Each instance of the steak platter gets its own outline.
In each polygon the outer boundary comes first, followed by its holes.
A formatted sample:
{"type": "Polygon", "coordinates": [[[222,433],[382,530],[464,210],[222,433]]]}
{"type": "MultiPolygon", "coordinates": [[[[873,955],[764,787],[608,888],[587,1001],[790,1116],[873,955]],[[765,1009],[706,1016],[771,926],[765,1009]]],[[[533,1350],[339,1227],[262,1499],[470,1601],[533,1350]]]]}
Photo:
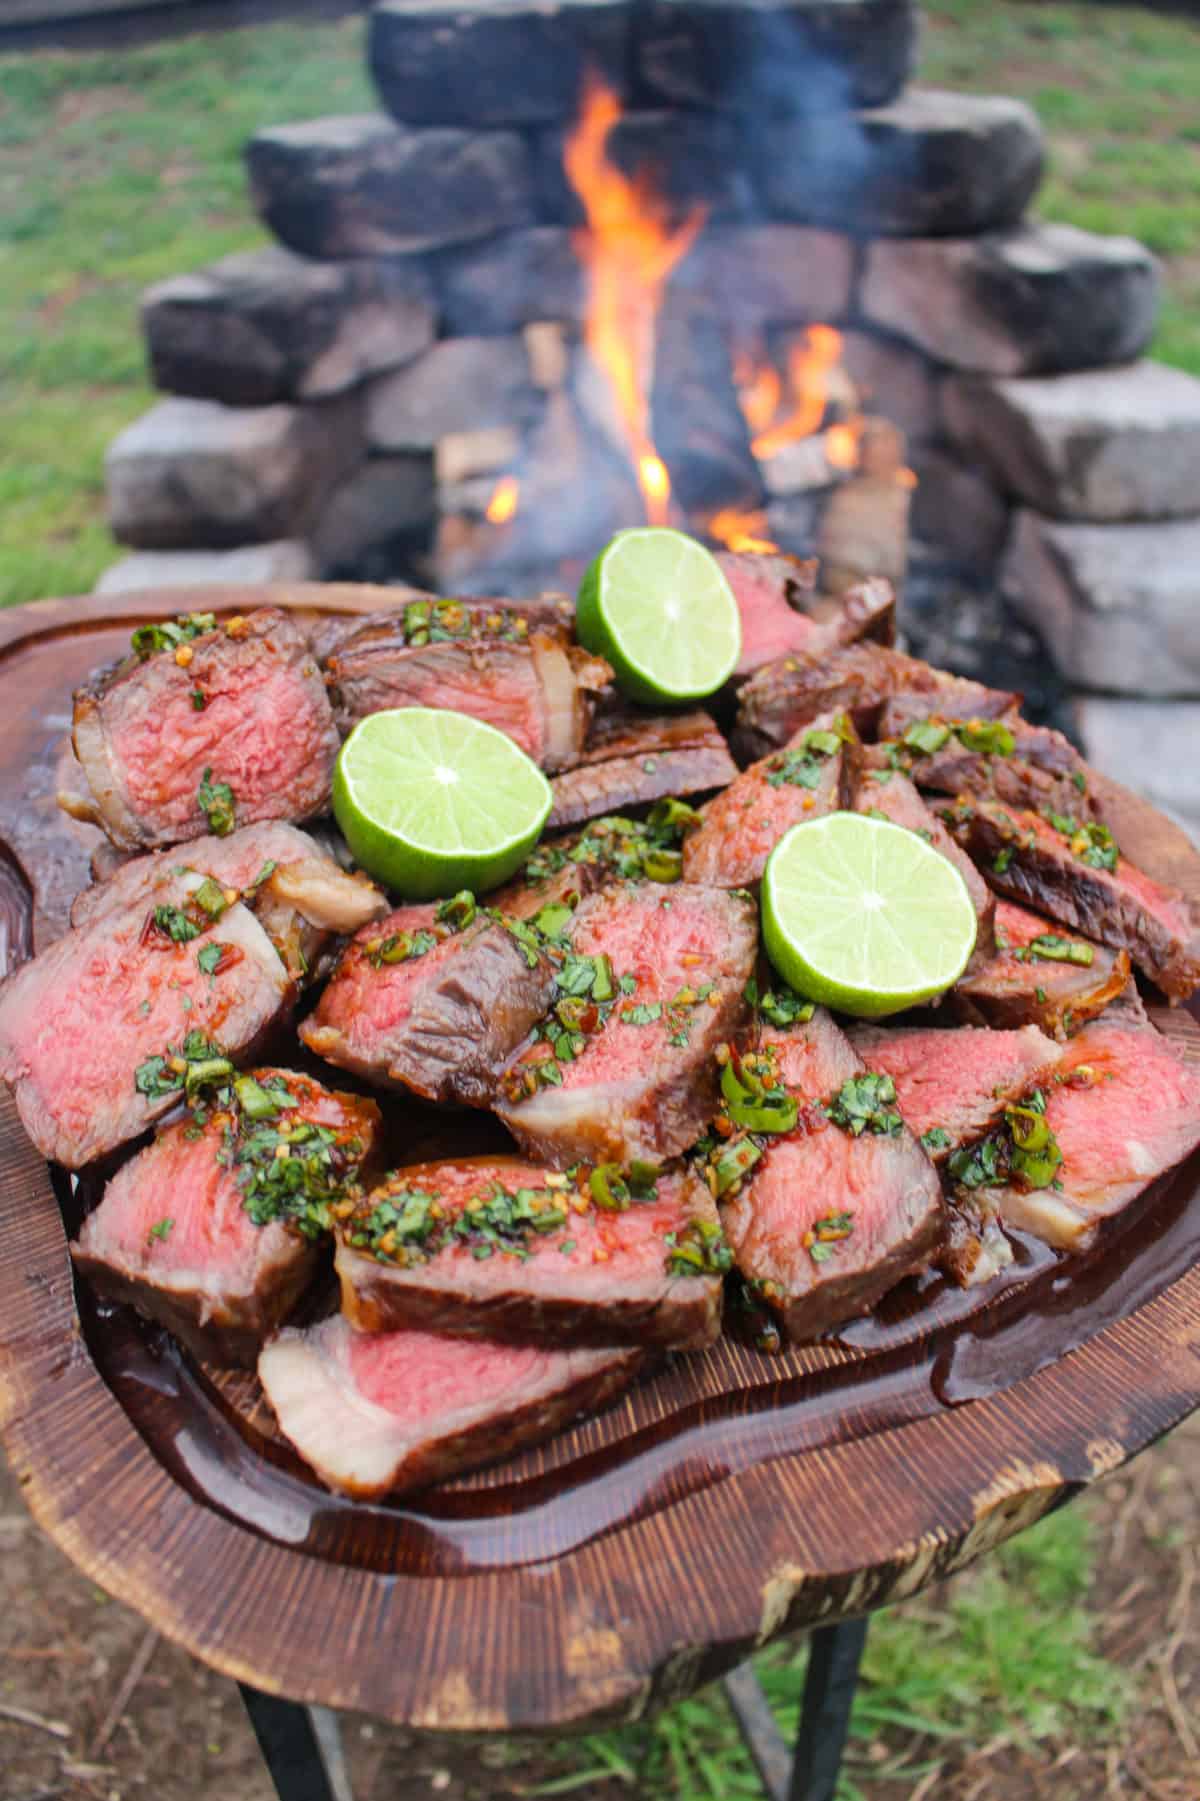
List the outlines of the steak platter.
{"type": "Polygon", "coordinates": [[[1100,783],[1064,736],[1021,718],[1019,695],[935,669],[895,648],[893,592],[874,580],[833,601],[816,595],[812,567],[774,554],[720,558],[742,616],[742,656],[729,683],[701,709],[657,710],[621,698],[606,662],[577,643],[564,598],[459,600],[400,590],[390,610],[315,623],[272,605],[238,615],[190,613],[136,628],[126,654],[75,692],[72,770],[59,805],[107,835],[65,931],[0,985],[0,1072],[37,1151],[72,1177],[71,1252],[87,1331],[167,1346],[222,1405],[250,1396],[251,1451],[269,1471],[372,1507],[520,1453],[729,1337],[764,1367],[793,1348],[836,1344],[852,1359],[935,1330],[939,1306],[961,1321],[1019,1302],[1029,1282],[1102,1253],[1120,1259],[1153,1224],[1157,1181],[1200,1146],[1200,1067],[1152,1017],[1200,987],[1198,897],[1154,879],[1124,853],[1100,783]],[[977,918],[975,950],[959,982],[931,1005],[875,1023],[839,1017],[783,984],[760,945],[758,891],[771,850],[794,824],[837,812],[865,813],[917,834],[960,871],[977,918]],[[405,705],[453,709],[499,728],[544,769],[554,794],[547,829],[519,873],[495,891],[413,903],[358,872],[328,813],[337,749],[357,721],[405,705]]]}

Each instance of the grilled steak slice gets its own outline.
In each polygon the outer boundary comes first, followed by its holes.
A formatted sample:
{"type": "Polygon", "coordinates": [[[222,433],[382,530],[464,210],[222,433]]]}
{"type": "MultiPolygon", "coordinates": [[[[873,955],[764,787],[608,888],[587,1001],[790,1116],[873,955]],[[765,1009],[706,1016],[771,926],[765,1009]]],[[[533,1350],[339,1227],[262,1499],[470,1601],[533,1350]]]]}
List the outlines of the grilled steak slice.
{"type": "Polygon", "coordinates": [[[299,626],[282,610],[263,609],[217,626],[211,615],[190,615],[175,624],[138,628],[131,654],[75,693],[73,737],[75,752],[92,790],[93,804],[82,809],[67,797],[60,797],[67,810],[100,824],[114,844],[129,850],[176,843],[265,819],[306,819],[326,807],[338,738],[323,682],[299,626]]]}
{"type": "Polygon", "coordinates": [[[314,655],[322,666],[368,622],[394,620],[396,629],[414,647],[455,637],[446,627],[457,622],[461,635],[515,637],[523,624],[522,637],[536,627],[572,631],[574,620],[574,600],[564,593],[548,592],[519,600],[499,597],[457,597],[450,599],[401,583],[375,589],[374,593],[388,604],[376,614],[341,614],[322,619],[310,630],[310,642],[314,655]],[[446,614],[449,608],[458,609],[457,621],[454,613],[446,614]],[[413,611],[406,621],[403,617],[411,606],[413,611]],[[464,621],[469,622],[467,632],[462,631],[464,621]]]}
{"type": "MultiPolygon", "coordinates": [[[[786,1091],[799,1108],[792,1130],[765,1138],[741,1138],[759,1152],[756,1160],[743,1150],[746,1174],[726,1187],[720,1216],[739,1271],[776,1317],[785,1336],[793,1342],[805,1342],[845,1320],[867,1312],[895,1283],[929,1263],[944,1230],[944,1208],[937,1172],[899,1116],[890,1082],[868,1071],[851,1045],[822,1008],[806,1020],[780,1030],[763,1027],[758,1056],[758,1083],[786,1091]]],[[[713,1186],[722,1187],[722,1170],[738,1165],[738,1139],[719,1148],[710,1164],[713,1186]]]]}
{"type": "MultiPolygon", "coordinates": [[[[296,981],[315,965],[331,933],[350,933],[386,911],[386,898],[365,876],[346,873],[308,834],[280,820],[244,827],[222,838],[210,835],[191,842],[185,850],[163,850],[127,860],[108,879],[80,892],[71,909],[72,925],[81,926],[136,905],[152,905],[156,889],[171,882],[183,867],[211,877],[223,892],[225,903],[240,896],[254,911],[296,981]]],[[[210,906],[219,911],[221,902],[211,895],[210,906]]]]}
{"type": "Polygon", "coordinates": [[[1093,1241],[1102,1222],[1129,1204],[1153,1179],[1175,1166],[1200,1143],[1200,1068],[1186,1061],[1170,1040],[1154,1030],[1100,1020],[1086,1026],[1066,1048],[1055,1082],[1046,1089],[1045,1120],[1063,1157],[1052,1186],[1030,1188],[1014,1183],[980,1193],[983,1206],[993,1209],[1004,1223],[1029,1232],[1058,1249],[1084,1250],[1093,1241]]]}
{"type": "Polygon", "coordinates": [[[988,1132],[1009,1104],[1051,1074],[1063,1055],[1061,1048],[1031,1025],[1015,1031],[994,1031],[978,1028],[887,1027],[857,1023],[848,1029],[849,1042],[870,1068],[891,1076],[896,1088],[896,1108],[934,1162],[940,1164],[954,1150],[988,1132]]]}
{"type": "Polygon", "coordinates": [[[744,679],[768,662],[794,651],[817,654],[864,636],[879,637],[890,643],[894,630],[895,593],[888,582],[877,580],[861,583],[838,600],[819,599],[813,594],[816,566],[781,553],[722,552],[717,557],[738,603],[742,630],[742,648],[734,680],[744,679]]]}
{"type": "Polygon", "coordinates": [[[405,1087],[429,1100],[488,1105],[504,1063],[549,1006],[554,986],[554,967],[527,932],[521,941],[498,919],[477,910],[467,896],[465,902],[407,905],[357,933],[343,953],[313,1013],[300,1026],[300,1036],[308,1048],[329,1061],[383,1085],[405,1087]]]}
{"type": "Polygon", "coordinates": [[[737,767],[717,726],[707,713],[697,710],[681,714],[637,717],[619,711],[596,720],[579,766],[552,781],[554,798],[546,829],[559,830],[605,813],[654,802],[670,796],[702,793],[727,785],[737,774],[737,767]]]}
{"type": "Polygon", "coordinates": [[[977,917],[975,959],[990,953],[994,943],[995,897],[967,855],[956,843],[942,822],[925,803],[911,781],[899,771],[885,768],[860,773],[854,799],[855,810],[866,815],[887,819],[921,836],[952,863],[963,877],[977,917]]]}
{"type": "Polygon", "coordinates": [[[753,764],[702,808],[700,822],[684,841],[683,866],[685,880],[741,888],[757,884],[774,847],[789,828],[802,820],[819,817],[849,804],[856,786],[858,741],[847,714],[831,712],[801,729],[785,748],[753,764]]]}
{"type": "Polygon", "coordinates": [[[454,1474],[492,1463],[551,1436],[578,1414],[596,1410],[630,1383],[644,1354],[633,1348],[560,1351],[436,1337],[416,1330],[377,1335],[358,1334],[337,1315],[308,1331],[285,1330],[262,1353],[257,1371],[283,1433],[327,1488],[364,1499],[412,1491],[454,1474]]]}
{"type": "Polygon", "coordinates": [[[285,1320],[315,1271],[318,1241],[328,1208],[346,1197],[374,1151],[381,1121],[373,1101],[328,1091],[307,1077],[289,1070],[260,1069],[227,1085],[198,1112],[167,1128],[115,1174],[97,1208],[87,1216],[71,1255],[99,1293],[126,1303],[168,1327],[199,1357],[253,1368],[264,1339],[285,1320]],[[287,1146],[287,1158],[275,1155],[280,1142],[287,1146]]]}
{"type": "Polygon", "coordinates": [[[339,641],[324,663],[340,729],[347,733],[360,719],[381,710],[411,706],[448,708],[478,718],[504,732],[537,763],[552,771],[572,765],[582,749],[595,695],[612,680],[608,664],[572,645],[563,626],[551,623],[530,625],[527,616],[498,604],[471,604],[457,600],[421,600],[395,611],[370,616],[339,641]]]}
{"type": "Polygon", "coordinates": [[[998,1028],[1033,1025],[1060,1039],[1103,1011],[1130,985],[1130,963],[1127,951],[1114,951],[1073,935],[1065,935],[1052,922],[1002,899],[995,909],[995,953],[987,960],[974,960],[951,996],[959,1016],[973,1023],[998,1028]]]}
{"type": "Polygon", "coordinates": [[[879,768],[901,767],[923,789],[951,795],[977,794],[1021,807],[1067,811],[1091,819],[1095,811],[1088,787],[1088,767],[1064,735],[1008,714],[1004,719],[958,718],[945,712],[941,698],[907,693],[885,703],[878,726],[881,742],[868,753],[867,761],[879,768]]]}
{"type": "Polygon", "coordinates": [[[1128,951],[1134,963],[1173,1000],[1187,999],[1200,984],[1200,931],[1187,899],[1180,891],[1157,883],[1122,857],[1105,827],[1060,815],[1011,810],[989,801],[951,808],[947,822],[998,890],[1111,948],[1128,951]]]}
{"type": "Polygon", "coordinates": [[[634,1343],[679,1349],[703,1347],[715,1341],[720,1329],[723,1271],[730,1262],[709,1190],[689,1172],[636,1169],[626,1178],[615,1167],[550,1178],[542,1167],[513,1156],[413,1165],[389,1176],[339,1225],[337,1257],[344,1315],[359,1329],[375,1332],[410,1327],[453,1335],[568,1345],[634,1343]]]}
{"type": "Polygon", "coordinates": [[[525,1150],[560,1169],[580,1160],[594,1162],[663,1161],[687,1149],[703,1131],[712,1113],[717,1080],[713,1054],[716,1044],[734,1035],[746,1017],[745,986],[752,973],[757,945],[756,910],[749,898],[689,882],[670,887],[648,882],[607,888],[580,904],[570,931],[571,955],[561,971],[555,1012],[539,1027],[537,1039],[514,1060],[502,1080],[495,1110],[525,1150]],[[590,981],[588,968],[599,970],[599,981],[590,981]]]}
{"type": "Polygon", "coordinates": [[[761,667],[739,693],[738,744],[753,757],[786,743],[800,727],[832,709],[849,710],[860,733],[874,735],[882,706],[891,697],[902,693],[935,694],[939,705],[962,718],[999,718],[1016,706],[1020,697],[944,672],[884,645],[859,641],[825,653],[793,653],[761,667]]]}
{"type": "Polygon", "coordinates": [[[266,932],[247,907],[237,902],[213,919],[197,899],[205,878],[188,871],[168,877],[142,904],[111,911],[70,932],[8,978],[0,989],[0,1076],[12,1087],[23,1124],[39,1151],[75,1169],[137,1136],[171,1107],[195,1078],[198,1067],[222,1057],[242,1062],[294,999],[295,986],[266,932]]]}

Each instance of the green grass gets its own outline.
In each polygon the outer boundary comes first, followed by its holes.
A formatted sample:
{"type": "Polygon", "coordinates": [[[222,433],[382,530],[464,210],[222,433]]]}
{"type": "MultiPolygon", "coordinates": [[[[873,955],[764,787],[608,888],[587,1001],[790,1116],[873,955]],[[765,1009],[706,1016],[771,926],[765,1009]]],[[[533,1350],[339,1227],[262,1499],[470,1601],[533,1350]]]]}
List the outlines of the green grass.
{"type": "MultiPolygon", "coordinates": [[[[150,401],[137,322],[138,295],[148,283],[264,241],[245,192],[241,147],[259,125],[372,106],[360,19],[337,24],[276,25],[193,38],[117,53],[42,53],[0,57],[0,605],[88,587],[119,551],[104,527],[103,449],[150,401]]],[[[949,86],[1022,95],[1036,107],[1050,134],[1050,170],[1035,210],[1103,232],[1129,232],[1168,259],[1168,288],[1155,353],[1200,373],[1200,27],[1188,20],[1082,3],[1034,6],[1018,0],[932,0],[927,7],[921,80],[949,86]]]]}
{"type": "MultiPolygon", "coordinates": [[[[871,1788],[882,1782],[915,1784],[942,1760],[983,1746],[1032,1748],[1043,1742],[1101,1744],[1117,1741],[1133,1698],[1133,1678],[1104,1660],[1095,1649],[1098,1624],[1085,1605],[1094,1565],[1093,1529],[1085,1506],[1053,1515],[953,1583],[940,1600],[920,1599],[875,1616],[871,1625],[838,1801],[867,1801],[871,1788]]],[[[554,1774],[517,1791],[544,1797],[601,1782],[660,1801],[723,1801],[724,1797],[760,1797],[762,1792],[722,1693],[716,1688],[671,1708],[647,1724],[562,1742],[551,1751],[554,1774]]],[[[795,1733],[807,1651],[804,1640],[772,1646],[755,1658],[758,1674],[786,1737],[795,1733]]],[[[515,1747],[514,1760],[530,1755],[528,1747],[515,1747]]]]}
{"type": "Polygon", "coordinates": [[[241,147],[261,124],[371,107],[359,19],[336,25],[281,25],[185,40],[114,54],[40,54],[0,57],[0,605],[54,593],[86,591],[119,550],[104,524],[103,452],[113,436],[151,401],[137,321],[138,296],[147,284],[265,240],[245,193],[241,147]]]}

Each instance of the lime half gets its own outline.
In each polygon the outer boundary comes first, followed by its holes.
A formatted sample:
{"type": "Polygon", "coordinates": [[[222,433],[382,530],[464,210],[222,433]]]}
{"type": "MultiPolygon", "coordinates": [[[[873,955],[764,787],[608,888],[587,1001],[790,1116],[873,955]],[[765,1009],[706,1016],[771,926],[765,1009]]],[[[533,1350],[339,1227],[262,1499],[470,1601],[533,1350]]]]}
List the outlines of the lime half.
{"type": "Polygon", "coordinates": [[[552,804],[551,788],[540,770],[509,738],[491,726],[453,711],[411,707],[366,716],[352,731],[339,754],[333,778],[333,812],[351,850],[364,869],[405,898],[420,900],[451,894],[465,887],[481,893],[508,879],[522,863],[538,838],[552,804]]]}
{"type": "Polygon", "coordinates": [[[840,812],[793,826],[779,841],[766,864],[761,894],[764,943],[773,965],[794,989],[837,1010],[863,1017],[879,1017],[927,1002],[951,987],[961,974],[974,948],[977,920],[966,886],[955,866],[914,833],[894,824],[851,813],[840,812]]]}
{"type": "Polygon", "coordinates": [[[716,691],[732,674],[741,652],[741,622],[737,603],[727,579],[712,554],[696,540],[669,528],[645,527],[619,532],[589,566],[577,597],[577,635],[586,648],[611,662],[620,688],[632,698],[652,702],[675,702],[701,698],[716,691]]]}

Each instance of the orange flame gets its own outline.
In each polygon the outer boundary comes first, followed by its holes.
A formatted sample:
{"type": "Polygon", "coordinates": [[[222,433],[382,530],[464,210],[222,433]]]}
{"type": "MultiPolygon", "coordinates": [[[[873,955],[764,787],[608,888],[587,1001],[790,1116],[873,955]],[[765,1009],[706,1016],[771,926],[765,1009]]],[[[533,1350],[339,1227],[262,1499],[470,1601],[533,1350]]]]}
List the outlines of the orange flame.
{"type": "Polygon", "coordinates": [[[585,83],[579,119],[566,138],[563,167],[584,208],[588,228],[573,235],[574,250],[589,274],[589,297],[584,340],[592,358],[608,379],[628,441],[650,524],[669,523],[671,482],[651,438],[648,394],[657,314],[667,277],[689,249],[704,222],[704,208],[695,209],[678,227],[669,227],[645,171],[630,179],[605,156],[608,137],[621,116],[620,99],[597,75],[591,73],[585,83]]]}
{"type": "Polygon", "coordinates": [[[734,351],[733,372],[739,403],[752,436],[756,437],[765,432],[775,421],[783,401],[782,381],[778,371],[761,353],[757,355],[744,348],[734,351]]]}
{"type": "MultiPolygon", "coordinates": [[[[761,459],[769,457],[794,440],[810,436],[819,430],[825,413],[829,372],[837,366],[841,356],[842,336],[836,329],[825,325],[815,325],[808,328],[802,339],[791,347],[788,359],[788,380],[793,410],[783,419],[756,433],[752,445],[755,455],[761,459]]],[[[755,421],[746,415],[751,430],[755,431],[755,421]]]]}
{"type": "Polygon", "coordinates": [[[711,515],[705,522],[704,529],[708,536],[731,551],[740,552],[775,553],[779,547],[766,536],[768,521],[766,511],[762,509],[742,511],[735,508],[725,508],[711,515]]]}
{"type": "Polygon", "coordinates": [[[824,435],[824,447],[827,460],[833,467],[848,470],[854,469],[858,462],[861,425],[856,423],[844,423],[831,426],[824,435]]]}
{"type": "Polygon", "coordinates": [[[496,525],[507,523],[515,514],[518,508],[520,487],[517,478],[507,474],[499,481],[485,509],[487,520],[496,525]]]}

